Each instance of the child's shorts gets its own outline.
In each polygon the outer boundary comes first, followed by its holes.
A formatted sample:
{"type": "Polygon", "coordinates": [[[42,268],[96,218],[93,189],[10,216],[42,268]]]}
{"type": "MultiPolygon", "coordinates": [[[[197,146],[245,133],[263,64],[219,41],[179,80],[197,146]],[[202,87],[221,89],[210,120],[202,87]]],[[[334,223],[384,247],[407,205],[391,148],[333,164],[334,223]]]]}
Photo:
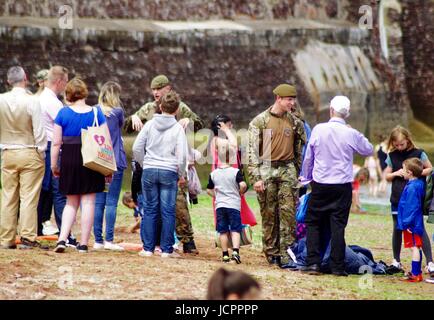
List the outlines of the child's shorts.
{"type": "Polygon", "coordinates": [[[242,228],[241,220],[240,211],[235,209],[229,208],[217,208],[216,211],[217,225],[216,229],[218,233],[225,233],[229,231],[241,232],[242,228]]]}
{"type": "Polygon", "coordinates": [[[403,233],[404,242],[404,246],[405,248],[420,247],[418,248],[422,247],[422,240],[421,236],[417,235],[418,234],[411,233],[406,230],[404,230],[403,233]]]}

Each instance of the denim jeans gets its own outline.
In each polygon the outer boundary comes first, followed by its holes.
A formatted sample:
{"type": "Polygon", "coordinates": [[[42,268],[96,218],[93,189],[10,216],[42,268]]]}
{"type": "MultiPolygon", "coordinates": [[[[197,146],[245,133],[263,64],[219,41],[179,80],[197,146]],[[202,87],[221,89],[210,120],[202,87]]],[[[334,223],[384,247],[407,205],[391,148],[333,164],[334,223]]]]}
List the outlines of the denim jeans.
{"type": "Polygon", "coordinates": [[[108,192],[102,192],[96,194],[95,206],[94,227],[94,234],[96,243],[103,243],[104,240],[102,234],[103,223],[104,215],[105,210],[106,225],[105,236],[105,241],[112,242],[114,238],[114,230],[116,219],[117,207],[121,189],[122,185],[123,174],[123,170],[119,170],[114,172],[112,181],[110,184],[108,192]]]}
{"type": "MultiPolygon", "coordinates": [[[[51,142],[49,141],[47,146],[45,162],[45,172],[42,184],[41,194],[38,205],[38,234],[42,234],[42,223],[50,219],[51,214],[52,206],[54,206],[54,210],[56,223],[59,230],[61,229],[62,216],[64,208],[66,204],[66,196],[60,193],[59,186],[59,178],[55,178],[52,174],[51,169],[51,142]]],[[[60,167],[60,156],[58,163],[60,167]]]]}
{"type": "Polygon", "coordinates": [[[172,253],[175,241],[174,237],[175,227],[175,220],[177,189],[178,174],[172,171],[161,169],[153,168],[143,170],[142,179],[143,202],[144,208],[144,214],[142,222],[144,250],[153,252],[156,244],[157,228],[158,219],[160,214],[162,223],[161,228],[160,246],[163,253],[172,253]]]}

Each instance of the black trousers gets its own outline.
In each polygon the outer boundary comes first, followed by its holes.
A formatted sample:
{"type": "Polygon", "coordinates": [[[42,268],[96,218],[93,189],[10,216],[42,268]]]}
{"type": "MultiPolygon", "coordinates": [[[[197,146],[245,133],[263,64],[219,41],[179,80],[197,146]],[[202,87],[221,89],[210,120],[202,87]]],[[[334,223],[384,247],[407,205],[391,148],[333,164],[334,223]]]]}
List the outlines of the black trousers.
{"type": "Polygon", "coordinates": [[[328,246],[328,239],[331,239],[331,244],[330,267],[332,272],[339,272],[345,270],[345,250],[346,246],[345,239],[345,229],[347,225],[352,199],[352,183],[340,184],[323,184],[312,182],[312,193],[309,202],[305,222],[307,226],[307,265],[317,264],[321,265],[321,252],[328,246]]]}

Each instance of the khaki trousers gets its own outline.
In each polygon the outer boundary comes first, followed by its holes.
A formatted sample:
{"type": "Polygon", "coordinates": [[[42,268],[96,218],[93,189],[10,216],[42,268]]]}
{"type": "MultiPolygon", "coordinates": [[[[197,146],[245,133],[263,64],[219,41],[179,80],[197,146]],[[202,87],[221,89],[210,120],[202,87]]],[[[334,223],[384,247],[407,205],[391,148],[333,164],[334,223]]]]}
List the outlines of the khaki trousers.
{"type": "Polygon", "coordinates": [[[20,228],[19,232],[20,236],[34,242],[37,235],[37,207],[45,168],[45,164],[44,160],[37,150],[32,148],[18,149],[3,150],[1,157],[1,172],[2,194],[0,221],[0,239],[1,245],[9,246],[15,244],[15,238],[17,233],[18,217],[18,212],[20,212],[20,228]]]}

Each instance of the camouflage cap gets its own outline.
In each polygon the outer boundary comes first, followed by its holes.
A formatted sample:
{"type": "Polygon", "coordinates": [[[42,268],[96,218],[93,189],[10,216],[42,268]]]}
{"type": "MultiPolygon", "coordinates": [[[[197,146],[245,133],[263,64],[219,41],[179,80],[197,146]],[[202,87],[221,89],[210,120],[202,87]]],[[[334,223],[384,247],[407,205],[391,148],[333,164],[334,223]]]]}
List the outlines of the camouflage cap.
{"type": "Polygon", "coordinates": [[[287,84],[279,84],[273,91],[273,92],[276,96],[283,97],[296,97],[297,95],[296,89],[294,86],[287,84]]]}
{"type": "Polygon", "coordinates": [[[151,82],[151,89],[160,89],[170,84],[168,79],[167,76],[163,75],[159,75],[155,77],[154,77],[151,82]]]}
{"type": "Polygon", "coordinates": [[[36,74],[36,80],[38,81],[47,80],[48,76],[48,74],[49,70],[47,69],[43,69],[39,71],[36,74]]]}

